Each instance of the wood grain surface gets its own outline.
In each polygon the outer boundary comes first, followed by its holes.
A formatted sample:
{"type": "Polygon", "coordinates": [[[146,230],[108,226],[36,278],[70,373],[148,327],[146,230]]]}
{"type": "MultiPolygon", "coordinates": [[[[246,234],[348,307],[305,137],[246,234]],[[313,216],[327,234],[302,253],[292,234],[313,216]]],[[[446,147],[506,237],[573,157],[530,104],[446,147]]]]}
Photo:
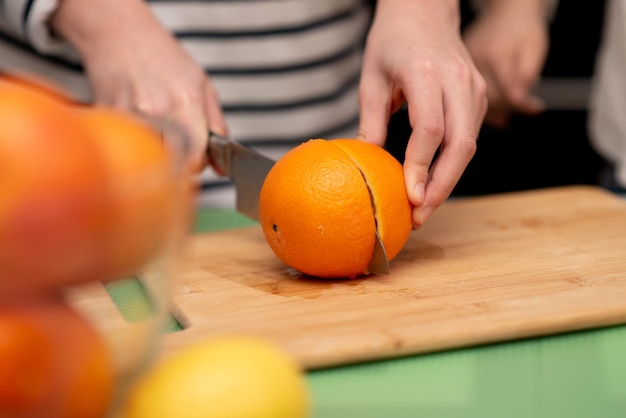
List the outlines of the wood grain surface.
{"type": "Polygon", "coordinates": [[[326,281],[303,277],[288,269],[274,256],[257,227],[193,236],[189,241],[176,276],[173,298],[173,312],[186,329],[163,336],[162,354],[199,340],[220,334],[245,333],[270,337],[297,358],[305,368],[311,369],[618,324],[626,322],[626,201],[594,187],[565,187],[449,201],[440,208],[423,228],[413,232],[406,246],[391,264],[391,275],[373,276],[352,280],[326,281]]]}

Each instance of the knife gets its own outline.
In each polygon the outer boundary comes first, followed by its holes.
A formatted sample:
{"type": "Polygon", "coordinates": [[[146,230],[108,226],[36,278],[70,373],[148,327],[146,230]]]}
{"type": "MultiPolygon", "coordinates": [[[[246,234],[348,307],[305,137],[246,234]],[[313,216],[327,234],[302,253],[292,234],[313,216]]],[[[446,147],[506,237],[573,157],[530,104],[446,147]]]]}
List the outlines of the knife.
{"type": "MultiPolygon", "coordinates": [[[[259,221],[259,213],[258,206],[260,193],[265,177],[276,162],[254,150],[228,138],[209,131],[206,155],[208,161],[219,175],[227,176],[234,182],[236,191],[236,210],[252,219],[259,221]]],[[[368,270],[370,273],[383,274],[389,274],[389,264],[383,244],[378,233],[376,233],[374,251],[368,270]]]]}
{"type": "Polygon", "coordinates": [[[261,188],[267,174],[271,169],[275,162],[254,150],[228,138],[209,131],[206,155],[209,162],[218,174],[229,177],[235,184],[236,194],[236,207],[237,211],[259,222],[258,202],[261,188]]]}

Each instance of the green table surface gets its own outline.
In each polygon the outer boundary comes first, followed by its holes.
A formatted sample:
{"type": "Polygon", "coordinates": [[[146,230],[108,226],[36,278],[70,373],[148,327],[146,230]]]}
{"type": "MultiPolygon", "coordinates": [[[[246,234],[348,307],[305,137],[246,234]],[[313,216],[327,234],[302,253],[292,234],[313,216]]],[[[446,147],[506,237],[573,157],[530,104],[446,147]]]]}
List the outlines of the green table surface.
{"type": "MultiPolygon", "coordinates": [[[[313,399],[313,418],[427,417],[432,418],[562,418],[626,418],[626,325],[585,331],[401,358],[306,372],[313,399]]],[[[199,233],[258,225],[233,211],[222,209],[202,209],[197,213],[196,229],[199,233]]],[[[170,324],[169,328],[175,330],[177,324],[170,324]]],[[[116,291],[112,289],[114,300],[116,291]]]]}

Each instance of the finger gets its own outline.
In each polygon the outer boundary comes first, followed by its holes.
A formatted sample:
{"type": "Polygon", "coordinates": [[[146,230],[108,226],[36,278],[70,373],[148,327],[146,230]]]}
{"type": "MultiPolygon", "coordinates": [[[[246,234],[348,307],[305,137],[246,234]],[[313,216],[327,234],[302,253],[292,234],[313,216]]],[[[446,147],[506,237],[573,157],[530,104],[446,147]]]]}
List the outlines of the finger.
{"type": "Polygon", "coordinates": [[[382,146],[386,142],[387,128],[390,115],[389,111],[390,95],[390,87],[379,74],[369,71],[363,73],[359,88],[359,106],[360,110],[359,125],[357,137],[362,140],[382,146]]]}
{"type": "Polygon", "coordinates": [[[536,82],[540,76],[546,53],[546,41],[542,38],[542,39],[523,49],[518,58],[517,69],[522,86],[529,90],[536,82]]]}
{"type": "Polygon", "coordinates": [[[92,82],[93,86],[93,103],[96,105],[110,106],[116,108],[128,111],[135,111],[134,104],[134,98],[131,93],[131,91],[127,86],[123,85],[110,84],[98,85],[92,82]]]}
{"type": "Polygon", "coordinates": [[[492,107],[505,106],[501,90],[501,86],[497,76],[492,66],[488,62],[482,61],[478,62],[474,60],[469,50],[466,50],[461,54],[468,66],[468,72],[462,72],[466,75],[468,84],[471,88],[471,92],[474,104],[474,123],[476,130],[476,136],[478,135],[488,111],[492,107]],[[478,65],[482,63],[482,67],[478,65]]]}
{"type": "Polygon", "coordinates": [[[208,130],[203,104],[196,101],[191,101],[180,104],[172,115],[164,132],[165,139],[171,143],[182,152],[185,152],[191,168],[195,171],[201,171],[206,165],[205,151],[208,138],[208,130]]]}
{"type": "MultiPolygon", "coordinates": [[[[485,83],[483,86],[487,93],[483,95],[482,102],[476,104],[484,108],[485,113],[493,114],[505,111],[510,108],[510,106],[505,99],[500,82],[491,67],[488,66],[479,68],[479,69],[485,83]]],[[[486,115],[483,113],[481,118],[478,118],[482,120],[486,115]]]]}
{"type": "Polygon", "coordinates": [[[530,94],[528,94],[525,98],[516,105],[517,110],[522,113],[531,115],[535,115],[541,113],[546,109],[546,105],[544,101],[540,97],[530,94]]]}
{"type": "Polygon", "coordinates": [[[522,73],[519,68],[520,54],[519,50],[515,49],[497,57],[492,57],[487,71],[482,70],[482,74],[489,83],[489,101],[492,108],[496,107],[509,113],[520,103],[526,98],[528,91],[528,87],[522,73]]]}
{"type": "Polygon", "coordinates": [[[129,84],[122,94],[117,97],[118,103],[123,103],[124,100],[128,100],[128,108],[137,115],[160,131],[170,131],[172,109],[174,109],[174,102],[171,97],[167,88],[163,88],[161,84],[152,78],[146,78],[129,84]]]}
{"type": "Polygon", "coordinates": [[[407,88],[406,96],[409,104],[408,109],[410,122],[412,130],[406,149],[404,165],[404,173],[408,197],[412,204],[419,207],[423,204],[431,164],[444,135],[444,113],[441,87],[439,83],[433,82],[432,77],[424,76],[415,78],[415,84],[407,88]]]}
{"type": "MultiPolygon", "coordinates": [[[[488,103],[489,105],[487,94],[486,96],[486,91],[485,89],[485,93],[482,94],[482,99],[481,99],[479,104],[480,112],[476,112],[478,117],[475,123],[476,129],[476,135],[478,136],[482,127],[483,122],[486,116],[488,109],[488,103]]],[[[486,85],[483,87],[486,89],[486,85]]]]}
{"type": "Polygon", "coordinates": [[[431,168],[429,181],[426,188],[423,205],[414,211],[414,224],[423,225],[434,210],[438,207],[447,199],[474,155],[476,148],[477,129],[476,124],[476,114],[483,111],[475,106],[475,92],[456,81],[456,85],[451,83],[449,90],[443,91],[443,99],[445,115],[445,138],[436,161],[431,168]],[[467,92],[464,94],[457,93],[463,91],[467,92]]]}
{"type": "Polygon", "coordinates": [[[540,48],[524,48],[516,57],[515,74],[515,78],[507,90],[507,95],[512,103],[518,108],[526,113],[537,113],[543,110],[544,104],[537,98],[530,98],[529,95],[530,90],[536,83],[540,76],[545,54],[540,48]]]}

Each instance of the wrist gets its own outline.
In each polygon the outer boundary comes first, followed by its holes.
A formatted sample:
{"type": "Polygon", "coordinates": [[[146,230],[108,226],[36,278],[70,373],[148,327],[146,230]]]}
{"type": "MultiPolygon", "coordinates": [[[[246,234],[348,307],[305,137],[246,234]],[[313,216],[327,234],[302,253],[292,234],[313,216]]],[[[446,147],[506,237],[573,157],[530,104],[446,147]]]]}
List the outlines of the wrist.
{"type": "Polygon", "coordinates": [[[410,16],[423,23],[439,22],[441,21],[451,23],[457,27],[460,27],[461,16],[460,15],[460,8],[458,0],[378,0],[376,8],[378,14],[380,10],[391,10],[403,16],[410,16]]]}
{"type": "Polygon", "coordinates": [[[549,14],[549,4],[554,3],[549,0],[480,0],[475,2],[482,11],[486,12],[512,15],[522,17],[535,17],[545,20],[549,14]]]}

